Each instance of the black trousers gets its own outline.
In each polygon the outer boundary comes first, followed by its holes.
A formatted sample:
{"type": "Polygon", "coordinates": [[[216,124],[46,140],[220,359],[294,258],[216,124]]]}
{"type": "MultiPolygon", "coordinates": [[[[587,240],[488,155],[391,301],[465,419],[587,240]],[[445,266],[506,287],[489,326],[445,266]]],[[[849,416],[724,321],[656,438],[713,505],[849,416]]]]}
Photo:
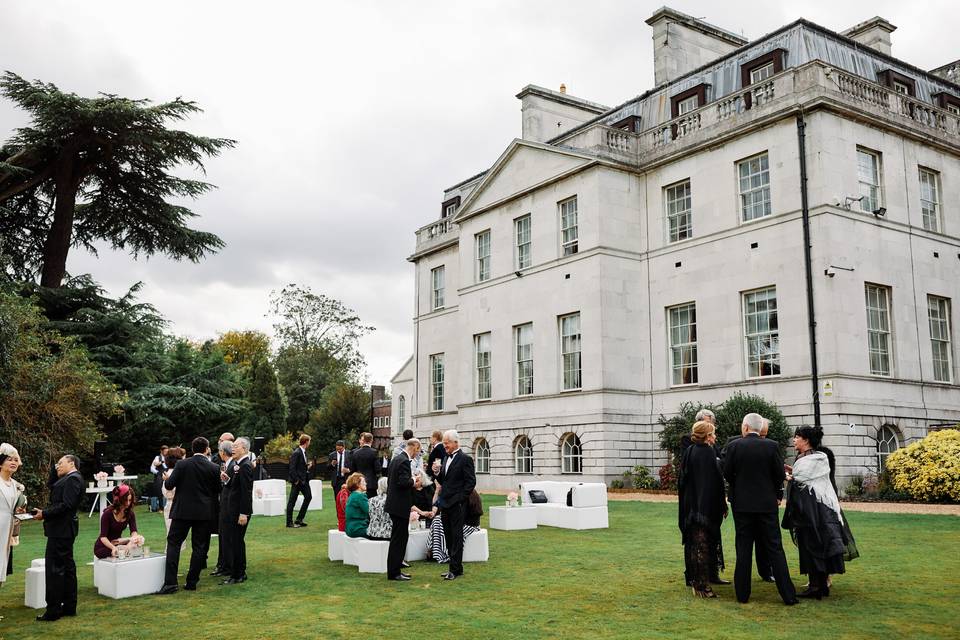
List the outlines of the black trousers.
{"type": "Polygon", "coordinates": [[[465,518],[466,501],[462,501],[457,504],[442,508],[441,515],[448,555],[450,556],[449,572],[459,576],[463,574],[463,566],[462,562],[464,538],[463,530],[465,518]]]}
{"type": "Polygon", "coordinates": [[[345,478],[341,476],[334,475],[331,481],[335,501],[337,495],[345,482],[345,478]]]}
{"type": "Polygon", "coordinates": [[[409,518],[390,514],[392,526],[387,561],[387,578],[393,578],[400,574],[402,567],[409,537],[409,518]]]}
{"type": "Polygon", "coordinates": [[[312,493],[308,482],[302,483],[293,483],[291,489],[286,509],[286,520],[287,524],[293,524],[292,515],[298,495],[303,494],[303,501],[297,517],[297,522],[302,522],[306,514],[308,506],[312,500],[312,493]]]}
{"type": "Polygon", "coordinates": [[[193,586],[197,584],[202,570],[206,565],[210,541],[211,522],[207,520],[195,520],[173,519],[168,533],[166,551],[165,585],[176,585],[181,547],[187,536],[190,532],[192,551],[190,564],[186,578],[186,585],[193,586]]]}
{"type": "Polygon", "coordinates": [[[796,599],[795,587],[790,577],[783,549],[777,511],[761,513],[744,513],[734,512],[736,535],[736,565],[734,575],[734,583],[737,600],[742,603],[748,602],[751,592],[753,553],[754,545],[762,549],[769,562],[780,595],[784,602],[791,602],[796,599]]]}
{"type": "Polygon", "coordinates": [[[219,511],[218,534],[218,558],[216,567],[219,573],[226,574],[230,574],[232,569],[232,560],[230,555],[230,551],[225,542],[228,536],[225,532],[229,525],[225,509],[221,508],[219,511]]]}
{"type": "Polygon", "coordinates": [[[231,578],[238,579],[246,576],[246,560],[245,537],[248,525],[239,525],[232,517],[221,529],[221,536],[225,536],[224,545],[231,563],[230,572],[231,578]]]}
{"type": "Polygon", "coordinates": [[[77,577],[73,551],[75,537],[52,537],[47,539],[45,554],[45,595],[47,607],[46,612],[51,616],[59,616],[65,613],[75,613],[77,606],[77,577]]]}

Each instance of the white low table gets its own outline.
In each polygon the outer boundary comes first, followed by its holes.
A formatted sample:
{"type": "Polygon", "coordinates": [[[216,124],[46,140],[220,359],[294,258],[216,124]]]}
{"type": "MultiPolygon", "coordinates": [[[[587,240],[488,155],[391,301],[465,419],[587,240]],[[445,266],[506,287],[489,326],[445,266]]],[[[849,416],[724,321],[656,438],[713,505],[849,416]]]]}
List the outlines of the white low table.
{"type": "Polygon", "coordinates": [[[489,525],[491,529],[506,530],[518,530],[533,529],[537,528],[537,511],[535,507],[531,506],[520,506],[516,507],[498,506],[493,506],[489,508],[489,525]]]}
{"type": "Polygon", "coordinates": [[[110,558],[95,561],[96,587],[100,595],[117,599],[157,593],[163,586],[164,582],[166,559],[165,554],[152,553],[148,556],[121,560],[110,558]]]}

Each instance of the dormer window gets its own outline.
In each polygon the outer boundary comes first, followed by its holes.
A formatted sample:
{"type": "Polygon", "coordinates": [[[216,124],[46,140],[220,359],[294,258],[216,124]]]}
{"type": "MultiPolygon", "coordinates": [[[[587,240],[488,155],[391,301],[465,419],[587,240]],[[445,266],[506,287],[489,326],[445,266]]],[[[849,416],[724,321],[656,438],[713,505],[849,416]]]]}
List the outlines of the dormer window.
{"type": "Polygon", "coordinates": [[[765,80],[774,75],[774,64],[772,61],[750,71],[750,84],[756,84],[765,80]]]}
{"type": "Polygon", "coordinates": [[[444,219],[448,218],[452,218],[460,204],[461,200],[461,196],[457,196],[448,200],[447,200],[442,203],[441,217],[444,219]]]}
{"type": "Polygon", "coordinates": [[[698,95],[693,95],[683,100],[678,103],[678,116],[682,116],[689,112],[696,110],[699,106],[698,95]]]}
{"type": "Polygon", "coordinates": [[[611,128],[618,129],[633,133],[640,133],[641,131],[640,124],[641,126],[641,117],[636,115],[631,115],[611,124],[611,128]]]}
{"type": "Polygon", "coordinates": [[[933,95],[935,104],[941,108],[955,115],[960,116],[960,98],[952,94],[945,92],[938,92],[933,95]]]}
{"type": "Polygon", "coordinates": [[[676,118],[691,112],[705,105],[707,101],[706,97],[707,83],[702,83],[671,97],[671,117],[676,118]]]}
{"type": "Polygon", "coordinates": [[[877,74],[878,83],[883,85],[902,95],[916,96],[916,84],[914,80],[907,76],[890,69],[886,69],[877,74]]]}

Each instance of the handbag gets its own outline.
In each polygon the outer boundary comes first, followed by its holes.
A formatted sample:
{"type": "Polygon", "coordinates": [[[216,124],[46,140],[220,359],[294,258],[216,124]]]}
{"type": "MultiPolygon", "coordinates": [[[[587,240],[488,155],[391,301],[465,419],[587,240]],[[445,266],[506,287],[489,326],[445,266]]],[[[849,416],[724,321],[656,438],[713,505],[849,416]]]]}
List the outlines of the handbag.
{"type": "Polygon", "coordinates": [[[20,543],[20,535],[21,521],[18,519],[14,519],[11,529],[10,546],[18,546],[20,543]]]}
{"type": "Polygon", "coordinates": [[[528,491],[532,503],[539,504],[549,503],[547,497],[543,490],[536,489],[532,489],[528,491]]]}

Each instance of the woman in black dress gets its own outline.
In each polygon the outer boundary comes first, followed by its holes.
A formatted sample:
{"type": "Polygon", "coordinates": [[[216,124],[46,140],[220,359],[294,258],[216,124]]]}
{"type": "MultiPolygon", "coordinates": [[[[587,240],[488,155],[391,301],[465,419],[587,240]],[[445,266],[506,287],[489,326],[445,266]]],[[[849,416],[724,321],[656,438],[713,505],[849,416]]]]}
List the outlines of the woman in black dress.
{"type": "Polygon", "coordinates": [[[850,560],[858,556],[853,538],[840,507],[838,497],[831,479],[831,467],[827,454],[820,450],[823,433],[822,428],[804,425],[795,431],[794,446],[797,452],[796,460],[788,477],[787,502],[782,527],[790,530],[799,551],[800,572],[809,576],[809,587],[797,597],[820,599],[829,595],[828,575],[845,572],[844,559],[850,560]]]}
{"type": "Polygon", "coordinates": [[[678,481],[679,507],[679,522],[691,586],[696,597],[717,598],[709,584],[711,565],[723,564],[718,552],[721,525],[727,514],[724,480],[718,465],[714,444],[716,440],[715,427],[705,420],[693,424],[691,436],[692,444],[684,452],[681,459],[678,481]]]}

